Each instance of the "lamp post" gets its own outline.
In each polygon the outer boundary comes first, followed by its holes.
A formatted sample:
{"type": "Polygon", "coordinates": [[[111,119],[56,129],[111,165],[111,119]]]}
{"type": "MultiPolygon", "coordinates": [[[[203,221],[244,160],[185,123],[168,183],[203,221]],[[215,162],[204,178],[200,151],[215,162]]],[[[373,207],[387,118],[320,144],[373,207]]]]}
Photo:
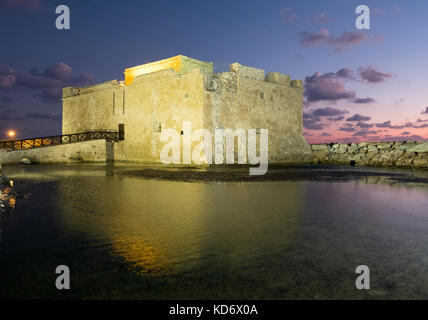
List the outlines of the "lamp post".
{"type": "Polygon", "coordinates": [[[12,139],[16,136],[16,132],[12,130],[9,130],[7,133],[8,137],[11,139],[12,139]]]}

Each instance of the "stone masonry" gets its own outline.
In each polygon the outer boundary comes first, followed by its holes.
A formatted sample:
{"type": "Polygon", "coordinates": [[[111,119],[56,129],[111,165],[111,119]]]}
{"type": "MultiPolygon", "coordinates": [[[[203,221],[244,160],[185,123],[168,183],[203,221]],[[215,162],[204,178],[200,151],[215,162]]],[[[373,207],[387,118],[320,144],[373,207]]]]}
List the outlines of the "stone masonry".
{"type": "Polygon", "coordinates": [[[378,143],[370,142],[366,142],[347,144],[318,144],[310,145],[313,152],[313,164],[347,165],[366,166],[379,166],[386,167],[390,166],[403,167],[428,168],[428,142],[402,141],[404,142],[384,142],[378,143]]]}
{"type": "MultiPolygon", "coordinates": [[[[100,130],[118,130],[119,126],[124,127],[125,139],[114,144],[115,160],[160,163],[160,150],[166,143],[160,141],[161,131],[168,129],[183,130],[183,121],[191,121],[192,130],[207,129],[212,133],[217,129],[269,129],[269,161],[287,163],[311,163],[312,153],[302,134],[303,122],[302,116],[303,98],[303,81],[293,80],[287,75],[275,72],[266,74],[264,70],[243,66],[238,63],[231,64],[229,72],[213,73],[213,64],[183,56],[171,58],[131,68],[125,70],[125,81],[116,80],[83,88],[68,87],[63,90],[63,134],[100,130]]],[[[201,142],[193,141],[192,148],[201,142]]]]}

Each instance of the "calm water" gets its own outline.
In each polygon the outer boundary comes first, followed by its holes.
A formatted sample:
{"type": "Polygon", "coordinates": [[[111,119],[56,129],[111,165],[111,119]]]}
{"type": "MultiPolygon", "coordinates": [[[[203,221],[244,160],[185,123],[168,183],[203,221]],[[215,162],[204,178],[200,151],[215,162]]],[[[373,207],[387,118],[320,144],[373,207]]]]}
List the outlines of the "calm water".
{"type": "Polygon", "coordinates": [[[4,168],[4,174],[15,178],[18,191],[25,194],[27,199],[1,200],[5,206],[0,213],[0,298],[149,299],[158,298],[173,299],[363,299],[428,298],[428,188],[421,186],[392,185],[357,182],[340,183],[310,182],[241,183],[211,184],[155,181],[112,175],[112,170],[98,166],[77,165],[73,166],[17,166],[4,168]],[[362,292],[355,289],[355,267],[362,264],[371,268],[371,290],[362,292]],[[71,291],[55,290],[55,267],[66,264],[71,270],[71,291]]]}

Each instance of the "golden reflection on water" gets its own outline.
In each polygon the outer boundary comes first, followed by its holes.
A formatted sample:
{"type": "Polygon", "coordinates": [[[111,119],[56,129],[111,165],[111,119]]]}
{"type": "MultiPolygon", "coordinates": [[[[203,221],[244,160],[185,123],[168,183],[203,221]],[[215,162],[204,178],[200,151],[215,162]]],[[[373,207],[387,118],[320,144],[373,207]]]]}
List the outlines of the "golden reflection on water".
{"type": "Polygon", "coordinates": [[[11,197],[9,200],[9,207],[13,209],[15,208],[16,200],[14,197],[11,197]]]}
{"type": "Polygon", "coordinates": [[[127,269],[141,276],[161,276],[169,273],[168,266],[169,265],[167,255],[158,247],[141,237],[122,235],[114,238],[112,244],[112,253],[117,256],[125,260],[127,269]]]}
{"type": "Polygon", "coordinates": [[[15,208],[16,200],[15,196],[12,193],[12,189],[8,187],[3,190],[0,190],[0,209],[2,209],[5,207],[4,203],[8,203],[8,205],[10,209],[14,209],[15,208]]]}

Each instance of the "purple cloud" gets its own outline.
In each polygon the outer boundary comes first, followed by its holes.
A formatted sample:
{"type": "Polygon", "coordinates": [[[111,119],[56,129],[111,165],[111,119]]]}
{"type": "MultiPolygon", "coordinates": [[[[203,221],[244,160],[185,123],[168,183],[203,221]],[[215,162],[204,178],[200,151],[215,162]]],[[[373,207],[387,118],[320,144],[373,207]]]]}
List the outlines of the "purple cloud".
{"type": "Polygon", "coordinates": [[[280,13],[281,16],[285,22],[290,22],[296,19],[296,15],[293,11],[293,9],[289,8],[283,8],[280,13]]]}
{"type": "Polygon", "coordinates": [[[357,130],[351,125],[353,124],[345,124],[343,127],[339,128],[339,130],[347,132],[354,132],[357,130]]]}
{"type": "Polygon", "coordinates": [[[346,110],[342,110],[334,108],[328,107],[324,108],[319,108],[312,111],[312,115],[316,117],[323,117],[327,116],[329,117],[340,116],[345,114],[349,112],[346,110]]]}
{"type": "Polygon", "coordinates": [[[12,90],[16,83],[16,77],[14,73],[14,70],[5,66],[0,66],[0,91],[8,91],[12,90]]]}
{"type": "Polygon", "coordinates": [[[13,101],[13,99],[9,97],[2,97],[1,101],[5,103],[9,103],[13,101]]]}
{"type": "Polygon", "coordinates": [[[344,32],[341,36],[337,37],[332,36],[326,28],[322,28],[319,32],[302,32],[299,34],[300,38],[300,42],[302,46],[311,46],[323,44],[330,45],[335,48],[335,51],[341,51],[352,46],[354,46],[366,40],[367,36],[362,33],[354,31],[348,32],[344,32]]]}
{"type": "Polygon", "coordinates": [[[411,127],[416,128],[428,128],[428,123],[425,123],[421,125],[414,125],[411,127]]]}
{"type": "Polygon", "coordinates": [[[341,37],[336,38],[332,38],[329,42],[331,44],[335,46],[336,47],[336,51],[339,51],[344,49],[348,47],[356,45],[364,41],[367,37],[365,34],[353,31],[351,32],[344,32],[341,37]]]}
{"type": "Polygon", "coordinates": [[[305,32],[301,32],[300,35],[301,39],[300,42],[302,46],[309,46],[321,44],[326,43],[330,37],[330,35],[327,29],[323,28],[317,33],[305,32]]]}
{"type": "Polygon", "coordinates": [[[351,122],[363,122],[371,120],[371,117],[367,116],[365,116],[358,114],[356,114],[351,117],[347,119],[346,120],[346,121],[351,122]]]}
{"type": "Polygon", "coordinates": [[[392,74],[388,73],[384,73],[379,71],[372,67],[368,66],[369,67],[359,67],[358,71],[363,81],[365,81],[368,83],[377,83],[384,82],[387,78],[392,78],[392,74]]]}
{"type": "Polygon", "coordinates": [[[354,103],[359,104],[367,104],[375,102],[376,101],[372,98],[368,97],[366,98],[357,98],[353,100],[354,103]]]}
{"type": "Polygon", "coordinates": [[[375,124],[370,124],[362,122],[359,122],[355,125],[357,126],[364,129],[368,129],[373,127],[374,125],[375,124]]]}
{"type": "Polygon", "coordinates": [[[425,107],[427,108],[423,111],[422,112],[421,114],[428,114],[428,107],[425,107]]]}
{"type": "Polygon", "coordinates": [[[72,68],[68,65],[62,62],[59,63],[47,69],[46,70],[44,74],[47,76],[57,80],[66,81],[70,80],[72,76],[72,68]]]}
{"type": "Polygon", "coordinates": [[[304,128],[311,130],[324,130],[324,126],[320,121],[319,119],[305,119],[304,118],[303,123],[304,128]]]}
{"type": "Polygon", "coordinates": [[[364,137],[368,135],[373,135],[378,133],[378,131],[362,130],[359,131],[353,134],[353,136],[364,136],[364,137]]]}
{"type": "Polygon", "coordinates": [[[41,9],[42,8],[42,4],[40,0],[0,0],[0,6],[5,8],[8,9],[23,9],[31,11],[37,11],[41,9]]]}
{"type": "Polygon", "coordinates": [[[7,91],[11,91],[20,88],[29,89],[38,91],[34,96],[43,98],[49,100],[56,100],[62,97],[62,88],[67,86],[76,85],[85,85],[91,83],[93,80],[93,76],[87,73],[82,73],[76,77],[72,77],[72,68],[68,65],[62,62],[61,62],[48,68],[44,71],[40,72],[36,69],[32,69],[27,73],[19,73],[10,68],[4,67],[0,67],[0,90],[7,91]]]}
{"type": "Polygon", "coordinates": [[[353,73],[351,69],[345,68],[343,68],[336,72],[336,75],[341,78],[348,79],[352,79],[353,77],[352,73],[353,73]]]}
{"type": "Polygon", "coordinates": [[[341,121],[344,120],[344,116],[340,116],[338,117],[333,117],[327,118],[327,120],[337,122],[337,121],[341,121]]]}
{"type": "Polygon", "coordinates": [[[395,129],[414,128],[423,128],[423,124],[422,126],[415,126],[413,123],[409,122],[408,122],[403,125],[392,125],[391,121],[390,120],[382,123],[378,123],[377,122],[376,127],[381,128],[395,129]]]}
{"type": "Polygon", "coordinates": [[[317,13],[314,18],[311,19],[312,22],[325,22],[323,23],[333,21],[333,19],[329,17],[324,13],[317,13]]]}
{"type": "Polygon", "coordinates": [[[339,69],[340,74],[336,73],[329,73],[321,75],[319,72],[305,78],[304,86],[305,90],[304,94],[309,102],[322,101],[334,101],[342,99],[351,99],[355,98],[355,92],[346,90],[342,81],[340,80],[345,73],[342,68],[340,71],[339,69]]]}

